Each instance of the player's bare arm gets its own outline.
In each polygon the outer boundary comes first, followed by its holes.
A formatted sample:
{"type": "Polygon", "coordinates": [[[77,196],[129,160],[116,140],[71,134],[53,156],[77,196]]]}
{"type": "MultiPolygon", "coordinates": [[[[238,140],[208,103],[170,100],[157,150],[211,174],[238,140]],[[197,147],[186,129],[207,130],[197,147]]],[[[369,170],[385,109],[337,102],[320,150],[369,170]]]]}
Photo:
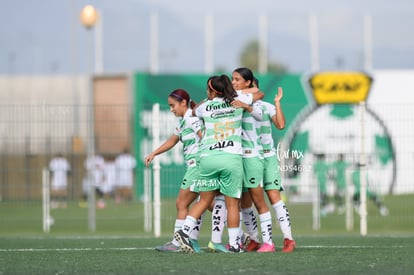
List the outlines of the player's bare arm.
{"type": "Polygon", "coordinates": [[[144,162],[147,167],[149,166],[155,157],[156,156],[165,152],[169,150],[175,146],[179,141],[179,137],[175,135],[172,135],[172,136],[156,149],[152,152],[146,157],[145,158],[144,162]]]}
{"type": "Polygon", "coordinates": [[[284,114],[280,102],[283,96],[283,89],[282,87],[278,87],[278,92],[275,96],[274,99],[274,103],[276,110],[276,114],[272,117],[272,121],[276,127],[276,128],[280,129],[284,129],[286,122],[284,114]]]}

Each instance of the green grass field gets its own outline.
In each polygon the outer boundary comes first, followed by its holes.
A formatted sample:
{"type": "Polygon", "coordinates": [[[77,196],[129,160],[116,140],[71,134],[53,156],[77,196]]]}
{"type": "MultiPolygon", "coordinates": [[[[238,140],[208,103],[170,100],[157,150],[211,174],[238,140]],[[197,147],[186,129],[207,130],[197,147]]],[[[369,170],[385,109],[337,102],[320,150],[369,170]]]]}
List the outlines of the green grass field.
{"type": "MultiPolygon", "coordinates": [[[[36,237],[28,238],[6,237],[0,238],[0,274],[412,274],[414,267],[412,256],[414,252],[414,237],[388,237],[332,236],[328,237],[318,236],[296,236],[297,246],[295,253],[285,254],[280,252],[270,253],[252,253],[232,254],[212,253],[208,252],[197,254],[163,253],[155,251],[153,247],[169,240],[165,238],[157,239],[149,238],[114,237],[36,237]]],[[[200,243],[207,243],[209,239],[204,237],[200,243]]]]}
{"type": "MultiPolygon", "coordinates": [[[[164,274],[168,273],[187,274],[373,274],[413,274],[414,236],[413,195],[385,196],[385,201],[390,211],[390,216],[381,217],[373,205],[369,204],[368,229],[368,236],[360,236],[358,215],[355,215],[354,230],[346,231],[344,215],[333,214],[322,218],[320,231],[312,230],[312,219],[311,206],[307,204],[288,204],[292,220],[292,228],[297,244],[296,252],[289,254],[277,253],[266,253],[218,254],[209,252],[190,255],[179,253],[162,253],[155,251],[154,247],[170,240],[175,216],[174,200],[163,202],[162,213],[162,237],[153,238],[153,233],[144,231],[143,205],[138,202],[128,205],[109,204],[107,208],[97,210],[97,223],[96,232],[88,231],[87,208],[80,208],[77,202],[73,202],[65,209],[56,209],[51,212],[55,220],[50,233],[43,233],[41,220],[42,210],[40,202],[23,203],[13,202],[0,202],[0,274],[164,274]]],[[[210,230],[209,218],[206,218],[200,237],[200,244],[205,248],[209,240],[210,230]]],[[[273,236],[276,246],[280,250],[282,239],[277,223],[274,222],[273,236]]],[[[227,231],[223,237],[226,241],[227,231]]]]}
{"type": "MultiPolygon", "coordinates": [[[[153,235],[144,231],[144,205],[138,201],[131,204],[119,204],[109,203],[107,208],[96,210],[96,235],[151,236],[153,235]]],[[[372,203],[368,203],[368,234],[414,234],[414,195],[385,196],[385,203],[389,209],[391,215],[384,217],[380,216],[377,210],[372,203]]],[[[0,202],[0,236],[31,236],[44,234],[42,228],[42,207],[41,202],[0,202]]],[[[345,216],[336,214],[326,216],[321,218],[321,228],[318,232],[312,229],[312,204],[291,204],[288,200],[288,205],[294,234],[306,235],[311,234],[315,235],[340,234],[359,234],[359,216],[354,213],[354,229],[348,232],[345,228],[345,216]]],[[[51,227],[49,236],[76,235],[81,236],[91,234],[88,229],[88,209],[79,207],[77,202],[73,202],[65,209],[55,209],[50,211],[56,223],[51,227]]],[[[169,236],[173,227],[176,213],[175,206],[175,200],[163,200],[161,213],[162,217],[162,236],[169,236]]],[[[202,234],[206,236],[210,235],[210,217],[208,213],[204,222],[202,234]]],[[[274,225],[276,228],[278,222],[274,221],[274,225]]],[[[276,229],[274,234],[278,233],[277,227],[276,229]]]]}

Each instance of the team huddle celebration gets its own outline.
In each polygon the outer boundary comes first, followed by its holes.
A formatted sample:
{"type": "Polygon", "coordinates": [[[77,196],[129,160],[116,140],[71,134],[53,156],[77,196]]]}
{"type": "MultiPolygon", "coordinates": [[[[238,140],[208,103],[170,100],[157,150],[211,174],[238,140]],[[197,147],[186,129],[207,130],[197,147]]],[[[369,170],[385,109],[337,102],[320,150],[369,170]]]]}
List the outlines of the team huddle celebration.
{"type": "Polygon", "coordinates": [[[176,201],[177,212],[172,240],[155,248],[159,252],[203,253],[197,239],[206,213],[211,211],[211,238],[207,246],[210,251],[226,253],[257,252],[293,252],[296,245],[292,232],[289,212],[281,196],[283,189],[272,132],[273,125],[278,129],[283,129],[286,123],[281,104],[283,89],[279,87],[272,103],[263,101],[264,94],[259,87],[259,81],[249,68],[236,68],[230,76],[224,75],[211,76],[207,81],[207,99],[197,103],[191,100],[190,91],[175,89],[168,96],[168,103],[171,111],[179,120],[177,127],[168,139],[145,158],[145,165],[149,166],[155,157],[171,149],[181,141],[186,169],[176,201]],[[274,212],[282,235],[280,245],[273,237],[272,212],[274,212]],[[222,238],[226,226],[229,238],[222,238]],[[274,211],[269,207],[268,200],[274,211]]]}

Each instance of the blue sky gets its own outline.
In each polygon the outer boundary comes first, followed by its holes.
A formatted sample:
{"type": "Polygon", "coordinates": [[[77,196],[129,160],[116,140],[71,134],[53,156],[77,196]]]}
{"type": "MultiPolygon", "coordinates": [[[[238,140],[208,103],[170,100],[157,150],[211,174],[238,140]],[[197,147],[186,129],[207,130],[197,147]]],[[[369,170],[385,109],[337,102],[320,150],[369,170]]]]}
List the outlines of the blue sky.
{"type": "Polygon", "coordinates": [[[202,73],[204,69],[204,17],[207,12],[214,16],[213,66],[230,70],[239,65],[239,55],[246,43],[258,37],[258,16],[266,13],[268,20],[268,42],[270,62],[281,62],[294,72],[302,72],[310,69],[309,14],[311,10],[318,18],[319,63],[322,70],[343,69],[357,70],[362,68],[364,59],[363,16],[369,13],[372,17],[372,52],[374,69],[414,69],[414,1],[406,0],[351,0],[345,1],[311,0],[282,1],[276,0],[239,1],[227,0],[194,1],[188,0],[97,0],[93,1],[73,0],[41,0],[37,1],[19,0],[1,0],[0,19],[0,74],[75,74],[88,72],[94,59],[89,37],[94,34],[85,30],[79,21],[79,12],[85,4],[93,4],[102,14],[102,60],[104,73],[121,73],[135,71],[147,71],[150,66],[149,19],[151,11],[159,14],[159,72],[164,73],[176,72],[202,73]]]}

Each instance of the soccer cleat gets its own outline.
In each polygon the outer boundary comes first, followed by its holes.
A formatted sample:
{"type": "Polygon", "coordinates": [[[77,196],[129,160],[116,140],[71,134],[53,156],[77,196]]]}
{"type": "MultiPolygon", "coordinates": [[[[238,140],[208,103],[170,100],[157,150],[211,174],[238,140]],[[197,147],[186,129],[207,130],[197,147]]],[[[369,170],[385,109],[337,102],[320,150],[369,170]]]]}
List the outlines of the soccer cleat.
{"type": "Polygon", "coordinates": [[[99,200],[97,203],[97,207],[100,209],[102,209],[106,207],[106,204],[104,200],[99,200]]]}
{"type": "Polygon", "coordinates": [[[218,243],[214,243],[210,241],[208,244],[208,247],[211,252],[227,253],[229,252],[222,244],[218,243]]]}
{"type": "Polygon", "coordinates": [[[193,253],[195,252],[193,248],[189,238],[187,234],[182,231],[184,230],[179,230],[175,232],[174,237],[177,242],[179,242],[180,246],[180,250],[186,253],[193,253]]]}
{"type": "Polygon", "coordinates": [[[83,208],[87,208],[88,206],[88,202],[86,201],[80,201],[78,205],[79,205],[79,207],[83,208]]]}
{"type": "Polygon", "coordinates": [[[250,237],[248,233],[244,232],[243,233],[241,237],[241,248],[246,248],[248,244],[250,241],[250,237]]]}
{"type": "Polygon", "coordinates": [[[189,239],[195,253],[200,253],[204,252],[200,247],[197,240],[195,239],[189,239]]]}
{"type": "Polygon", "coordinates": [[[161,246],[158,246],[154,249],[161,252],[178,252],[180,251],[180,247],[175,245],[170,241],[165,244],[161,246]]]}
{"type": "Polygon", "coordinates": [[[260,243],[259,243],[254,240],[252,238],[245,249],[248,252],[252,252],[258,250],[260,247],[260,243]]]}
{"type": "Polygon", "coordinates": [[[296,244],[294,240],[284,239],[284,245],[282,251],[283,252],[288,253],[293,252],[296,246],[296,244]]]}
{"type": "Polygon", "coordinates": [[[237,246],[230,246],[228,250],[228,252],[233,253],[243,253],[244,251],[245,250],[241,249],[239,245],[235,245],[237,246]]]}
{"type": "Polygon", "coordinates": [[[267,252],[275,252],[275,247],[273,243],[271,244],[267,243],[263,243],[259,249],[256,251],[260,253],[267,252]]]}

